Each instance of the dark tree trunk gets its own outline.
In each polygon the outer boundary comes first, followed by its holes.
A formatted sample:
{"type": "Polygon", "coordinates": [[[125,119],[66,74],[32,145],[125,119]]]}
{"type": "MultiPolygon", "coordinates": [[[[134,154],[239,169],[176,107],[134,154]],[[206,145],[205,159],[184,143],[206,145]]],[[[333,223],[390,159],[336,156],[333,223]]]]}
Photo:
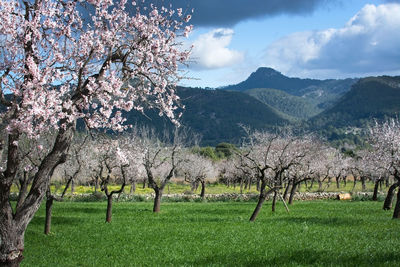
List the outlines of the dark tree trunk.
{"type": "Polygon", "coordinates": [[[283,199],[286,200],[287,198],[287,196],[291,187],[292,183],[295,181],[291,182],[293,181],[291,179],[287,184],[285,188],[284,194],[283,195],[283,199]]]}
{"type": "Polygon", "coordinates": [[[373,194],[372,200],[375,201],[379,200],[378,199],[378,192],[379,184],[381,183],[381,179],[377,179],[375,182],[373,194]]]}
{"type": "Polygon", "coordinates": [[[158,213],[160,212],[161,199],[162,195],[162,190],[158,189],[156,190],[155,188],[155,196],[154,201],[153,212],[158,213]]]}
{"type": "Polygon", "coordinates": [[[272,212],[275,212],[276,206],[277,191],[274,191],[274,193],[272,203],[272,212]]]}
{"type": "Polygon", "coordinates": [[[297,190],[298,183],[294,183],[291,189],[291,190],[288,203],[289,204],[291,205],[293,202],[294,196],[297,190]]]}
{"type": "Polygon", "coordinates": [[[201,182],[201,192],[200,196],[204,202],[205,196],[205,186],[206,188],[205,182],[203,179],[201,182]]]}
{"type": "Polygon", "coordinates": [[[343,178],[344,185],[346,188],[347,184],[347,177],[345,174],[343,178]]]}
{"type": "Polygon", "coordinates": [[[357,180],[357,179],[354,175],[353,177],[353,186],[352,191],[354,191],[356,186],[357,180]]]}
{"type": "Polygon", "coordinates": [[[145,189],[146,187],[146,180],[143,180],[143,187],[141,188],[145,189]]]}
{"type": "Polygon", "coordinates": [[[258,179],[257,178],[256,186],[256,190],[259,191],[260,191],[260,185],[261,181],[258,179]]]}
{"type": "Polygon", "coordinates": [[[240,181],[240,194],[244,194],[243,193],[244,182],[242,178],[240,181]]]}
{"type": "MultiPolygon", "coordinates": [[[[250,218],[250,221],[255,221],[260,211],[265,200],[266,196],[264,193],[262,193],[259,195],[259,199],[257,205],[250,218]]],[[[261,188],[262,192],[263,191],[266,190],[261,188]]]]}
{"type": "Polygon", "coordinates": [[[340,187],[340,177],[336,177],[336,185],[339,190],[340,187]]]}
{"type": "Polygon", "coordinates": [[[393,219],[400,219],[400,190],[398,190],[396,203],[393,215],[393,219]]]}
{"type": "Polygon", "coordinates": [[[112,219],[112,194],[107,196],[107,204],[106,221],[108,223],[110,223],[112,219]]]}
{"type": "Polygon", "coordinates": [[[385,210],[390,210],[392,208],[392,204],[394,196],[394,192],[395,190],[399,185],[399,183],[394,183],[396,184],[391,185],[388,190],[387,196],[386,196],[383,208],[385,210]]]}
{"type": "Polygon", "coordinates": [[[51,227],[52,209],[53,204],[54,200],[55,199],[51,196],[46,199],[46,208],[45,223],[44,234],[47,235],[50,233],[51,227]]]}

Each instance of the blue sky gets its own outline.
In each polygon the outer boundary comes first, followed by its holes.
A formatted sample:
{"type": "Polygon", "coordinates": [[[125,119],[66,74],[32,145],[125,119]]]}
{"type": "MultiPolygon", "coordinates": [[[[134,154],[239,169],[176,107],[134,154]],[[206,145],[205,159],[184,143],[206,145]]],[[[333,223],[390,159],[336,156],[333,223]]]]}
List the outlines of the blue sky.
{"type": "Polygon", "coordinates": [[[193,19],[194,31],[187,42],[194,44],[192,59],[187,76],[195,79],[184,80],[180,83],[187,86],[214,87],[237,83],[245,79],[260,66],[271,67],[291,77],[315,78],[323,79],[328,78],[360,77],[372,75],[400,75],[400,1],[379,0],[375,1],[346,0],[205,0],[171,0],[176,7],[181,6],[194,9],[193,19]]]}

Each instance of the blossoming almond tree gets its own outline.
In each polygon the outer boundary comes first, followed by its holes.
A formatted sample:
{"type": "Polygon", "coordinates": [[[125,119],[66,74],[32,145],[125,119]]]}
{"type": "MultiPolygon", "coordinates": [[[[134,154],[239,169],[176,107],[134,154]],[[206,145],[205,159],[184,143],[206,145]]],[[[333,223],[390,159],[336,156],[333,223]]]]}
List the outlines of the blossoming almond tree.
{"type": "MultiPolygon", "coordinates": [[[[395,180],[394,184],[391,185],[388,191],[384,204],[384,209],[387,210],[391,208],[396,188],[400,186],[400,121],[397,119],[392,119],[383,123],[376,123],[370,130],[370,139],[369,141],[372,146],[375,158],[379,159],[380,167],[385,170],[385,172],[393,176],[395,180]]],[[[394,219],[400,219],[400,189],[397,194],[397,198],[393,215],[394,219]]]]}
{"type": "Polygon", "coordinates": [[[158,108],[160,112],[175,121],[174,113],[177,97],[173,88],[180,78],[178,66],[187,60],[190,50],[181,51],[179,40],[180,36],[187,36],[193,27],[184,25],[190,20],[190,15],[184,15],[181,9],[175,10],[151,6],[145,9],[137,6],[135,2],[103,0],[76,1],[62,0],[38,0],[24,1],[0,0],[0,103],[6,111],[2,112],[0,120],[7,125],[6,153],[6,167],[0,174],[0,262],[4,265],[18,265],[23,256],[25,230],[38,208],[43,198],[50,179],[49,174],[61,160],[71,142],[77,119],[82,119],[89,128],[109,128],[118,132],[126,129],[121,111],[142,110],[145,105],[158,108]],[[21,165],[18,155],[18,142],[21,135],[26,134],[32,138],[36,138],[51,127],[58,130],[56,139],[48,154],[43,158],[35,175],[29,192],[20,206],[14,210],[9,201],[11,186],[21,165]],[[130,15],[126,10],[130,4],[136,14],[130,15]],[[90,14],[86,22],[82,17],[83,13],[90,14]]]}

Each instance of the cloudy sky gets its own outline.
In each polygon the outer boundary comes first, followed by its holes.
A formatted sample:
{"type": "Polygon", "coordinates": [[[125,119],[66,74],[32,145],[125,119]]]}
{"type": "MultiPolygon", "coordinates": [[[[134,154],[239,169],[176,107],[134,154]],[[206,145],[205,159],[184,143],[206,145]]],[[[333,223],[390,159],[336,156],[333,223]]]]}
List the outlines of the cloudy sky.
{"type": "Polygon", "coordinates": [[[271,67],[291,77],[315,78],[331,78],[360,77],[371,75],[400,75],[400,0],[380,0],[372,1],[350,0],[163,0],[172,2],[174,7],[182,7],[188,10],[194,8],[193,20],[194,30],[187,42],[195,44],[188,75],[194,79],[182,81],[182,85],[206,87],[215,87],[237,83],[245,79],[260,66],[271,67]]]}

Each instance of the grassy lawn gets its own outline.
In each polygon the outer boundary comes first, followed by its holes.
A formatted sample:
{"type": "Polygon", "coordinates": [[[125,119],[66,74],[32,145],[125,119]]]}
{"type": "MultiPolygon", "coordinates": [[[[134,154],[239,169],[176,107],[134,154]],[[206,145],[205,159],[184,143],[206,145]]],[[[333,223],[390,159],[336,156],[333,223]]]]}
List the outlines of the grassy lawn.
{"type": "Polygon", "coordinates": [[[106,203],[63,202],[54,204],[52,234],[48,236],[43,236],[44,208],[41,208],[29,226],[25,238],[25,259],[21,266],[200,266],[259,266],[282,265],[290,266],[307,265],[327,265],[368,266],[373,265],[400,266],[400,221],[391,219],[392,212],[382,211],[382,202],[358,202],[316,201],[312,202],[295,202],[288,215],[280,202],[275,213],[270,212],[271,202],[266,202],[255,224],[248,221],[256,202],[178,203],[162,203],[160,215],[151,213],[152,203],[115,203],[112,224],[104,224],[106,203]]]}

